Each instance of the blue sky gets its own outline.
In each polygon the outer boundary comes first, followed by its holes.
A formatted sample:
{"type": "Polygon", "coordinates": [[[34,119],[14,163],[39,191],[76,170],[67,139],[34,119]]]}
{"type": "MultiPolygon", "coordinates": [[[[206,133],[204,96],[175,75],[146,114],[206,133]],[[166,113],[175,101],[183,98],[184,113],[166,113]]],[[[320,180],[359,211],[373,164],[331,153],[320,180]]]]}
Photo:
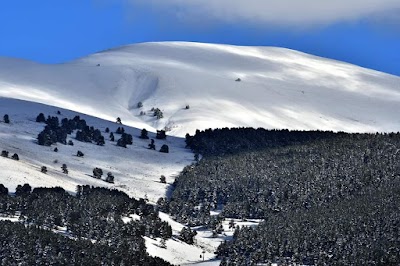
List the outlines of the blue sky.
{"type": "Polygon", "coordinates": [[[59,63],[117,46],[139,42],[175,40],[263,46],[278,46],[294,49],[321,56],[348,62],[400,76],[400,17],[400,0],[336,0],[337,3],[321,4],[319,0],[229,0],[212,1],[208,0],[136,0],[84,0],[80,1],[62,0],[41,0],[37,1],[25,0],[12,0],[0,3],[0,56],[18,57],[45,63],[59,63]]]}

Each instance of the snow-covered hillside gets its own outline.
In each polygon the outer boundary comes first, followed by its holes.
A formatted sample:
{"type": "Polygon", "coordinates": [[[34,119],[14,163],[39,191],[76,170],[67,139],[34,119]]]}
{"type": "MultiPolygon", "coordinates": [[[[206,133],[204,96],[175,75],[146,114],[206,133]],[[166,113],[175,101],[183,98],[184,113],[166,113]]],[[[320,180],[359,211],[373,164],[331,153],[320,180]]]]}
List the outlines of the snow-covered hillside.
{"type": "Polygon", "coordinates": [[[124,123],[139,128],[154,130],[166,127],[172,130],[169,135],[181,136],[199,129],[219,127],[245,126],[273,128],[342,130],[347,131],[398,131],[400,122],[397,112],[400,101],[400,78],[348,64],[321,58],[286,49],[269,47],[242,47],[223,45],[175,42],[135,44],[98,53],[69,63],[53,65],[44,65],[26,61],[4,58],[0,59],[0,96],[22,99],[57,106],[113,121],[119,115],[124,123]],[[164,119],[156,120],[150,110],[153,106],[163,111],[164,119]],[[143,103],[143,108],[137,108],[138,101],[143,103]],[[142,116],[138,115],[142,111],[147,113],[142,116]],[[186,105],[190,106],[189,110],[184,109],[186,105]]]}
{"type": "MultiPolygon", "coordinates": [[[[165,196],[176,175],[187,165],[193,162],[193,154],[185,148],[184,139],[169,137],[165,140],[156,140],[156,151],[146,149],[150,141],[140,139],[140,130],[124,126],[126,132],[133,135],[133,144],[125,148],[116,146],[116,142],[109,141],[109,134],[104,132],[107,126],[115,135],[115,139],[119,140],[120,136],[114,132],[120,124],[88,116],[75,112],[41,104],[6,98],[0,98],[0,114],[9,114],[10,124],[0,122],[0,149],[9,151],[9,157],[16,152],[21,160],[17,161],[0,157],[0,182],[13,191],[16,185],[27,183],[35,187],[43,186],[47,187],[60,186],[71,192],[75,192],[76,185],[83,184],[116,188],[125,192],[129,195],[136,198],[147,198],[154,203],[161,197],[165,196]],[[36,116],[41,112],[48,115],[71,119],[77,115],[86,120],[89,126],[100,129],[106,140],[105,146],[82,142],[75,140],[75,132],[66,138],[73,141],[73,146],[58,143],[49,147],[37,145],[37,136],[44,128],[45,124],[35,122],[36,116]],[[102,168],[105,176],[107,172],[112,172],[115,177],[115,184],[109,184],[103,181],[91,177],[94,167],[102,168]],[[158,152],[162,144],[167,144],[170,150],[168,154],[158,152]],[[61,167],[65,163],[70,171],[68,175],[62,174],[61,167]],[[160,182],[160,175],[166,175],[167,185],[160,182]],[[40,172],[41,166],[46,166],[48,170],[47,175],[40,172]],[[76,157],[78,149],[84,153],[84,157],[76,157]],[[53,151],[56,146],[59,152],[53,151]],[[61,114],[57,115],[58,110],[61,114]]],[[[149,137],[156,139],[154,134],[149,132],[149,137]]]]}
{"type": "MultiPolygon", "coordinates": [[[[0,157],[0,183],[9,188],[10,192],[14,192],[17,185],[29,184],[33,187],[62,187],[71,193],[75,192],[77,185],[89,185],[99,187],[106,187],[120,190],[135,198],[147,198],[149,202],[155,204],[158,198],[166,196],[177,174],[186,166],[193,162],[193,154],[185,146],[184,139],[168,136],[166,140],[155,140],[156,151],[147,149],[149,140],[139,139],[140,130],[123,125],[125,132],[133,135],[133,144],[125,148],[116,146],[116,142],[109,141],[108,134],[104,132],[107,126],[114,133],[116,140],[121,136],[114,132],[120,124],[85,115],[72,111],[52,106],[8,98],[0,98],[0,112],[2,120],[4,114],[9,114],[10,124],[0,121],[0,151],[5,150],[9,152],[9,158],[0,157]],[[104,146],[76,141],[74,133],[68,136],[67,140],[72,140],[74,145],[55,144],[50,147],[37,145],[37,134],[44,129],[45,124],[35,122],[37,116],[40,112],[52,116],[57,116],[60,120],[64,118],[72,119],[77,114],[91,126],[101,130],[106,142],[104,146]],[[104,173],[112,172],[115,177],[115,184],[104,182],[105,176],[100,180],[92,177],[94,166],[102,169],[104,173]],[[167,144],[169,148],[169,154],[158,152],[162,144],[167,144]],[[68,175],[62,172],[61,167],[65,163],[68,167],[68,175]],[[10,158],[15,152],[19,155],[19,161],[10,158]],[[47,166],[48,173],[41,173],[41,166],[47,166]],[[77,150],[84,152],[84,157],[77,157],[77,150]],[[166,184],[160,182],[161,175],[166,176],[166,184]],[[59,152],[53,151],[56,146],[59,152]]],[[[146,238],[146,244],[150,255],[161,257],[175,264],[181,264],[201,262],[199,256],[206,247],[205,259],[217,264],[213,251],[221,240],[217,239],[210,241],[206,231],[204,241],[199,235],[201,246],[193,246],[176,239],[182,226],[175,222],[173,226],[175,238],[167,240],[167,249],[160,248],[160,239],[156,240],[146,238]]],[[[18,221],[18,217],[0,217],[0,220],[18,221]]],[[[163,213],[161,218],[171,223],[171,219],[163,213]]],[[[155,133],[149,133],[149,138],[155,138],[155,133]]]]}
{"type": "MultiPolygon", "coordinates": [[[[382,73],[285,49],[266,47],[240,47],[224,45],[172,42],[131,45],[102,52],[64,64],[47,65],[16,59],[0,58],[0,120],[5,113],[10,115],[11,124],[0,123],[0,149],[19,154],[20,161],[0,157],[0,182],[13,191],[17,184],[29,183],[33,187],[44,186],[48,187],[61,186],[72,193],[79,183],[116,188],[136,198],[146,197],[154,204],[159,197],[165,196],[176,175],[187,165],[193,163],[193,154],[185,148],[184,135],[198,129],[246,126],[272,128],[340,130],[349,131],[399,131],[400,78],[382,73]],[[37,135],[44,128],[44,124],[36,123],[35,118],[41,112],[47,115],[69,118],[79,115],[90,125],[101,130],[106,139],[105,147],[74,140],[75,133],[67,137],[74,141],[74,146],[58,144],[51,147],[39,146],[36,142],[37,135]],[[120,116],[126,131],[134,136],[133,144],[124,150],[108,140],[108,135],[104,131],[107,126],[114,132],[119,125],[113,121],[120,116]],[[170,153],[166,154],[146,149],[149,141],[138,138],[143,127],[151,131],[150,137],[154,138],[156,129],[169,128],[167,140],[156,140],[157,150],[164,144],[169,144],[170,153]],[[115,177],[115,184],[110,184],[90,176],[94,167],[101,167],[105,173],[112,172],[115,177]],[[162,109],[165,118],[157,120],[151,111],[153,107],[162,109]],[[62,174],[60,167],[63,163],[68,165],[69,175],[62,174]],[[161,174],[167,176],[167,185],[159,182],[161,174]],[[40,166],[48,167],[47,175],[40,172],[40,166]],[[79,149],[86,155],[82,158],[75,156],[79,149]],[[137,107],[138,102],[144,103],[142,108],[137,107]],[[52,151],[57,145],[59,152],[52,151]]],[[[213,251],[223,239],[212,239],[209,231],[199,231],[198,246],[189,246],[175,239],[167,241],[167,250],[161,248],[157,240],[145,239],[149,252],[178,264],[202,262],[199,256],[203,252],[208,263],[215,264],[213,251]]],[[[172,221],[164,214],[160,215],[172,225],[175,236],[183,226],[172,221]]]]}

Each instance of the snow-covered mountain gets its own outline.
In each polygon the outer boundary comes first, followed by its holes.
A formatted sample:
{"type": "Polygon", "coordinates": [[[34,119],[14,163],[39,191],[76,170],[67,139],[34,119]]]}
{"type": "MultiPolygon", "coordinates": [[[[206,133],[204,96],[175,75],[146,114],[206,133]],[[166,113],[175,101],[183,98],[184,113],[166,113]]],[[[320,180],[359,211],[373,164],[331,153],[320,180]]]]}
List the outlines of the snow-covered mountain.
{"type": "Polygon", "coordinates": [[[104,51],[64,64],[46,65],[20,60],[0,58],[0,96],[27,100],[60,107],[113,121],[119,115],[124,123],[138,128],[159,129],[166,127],[171,129],[170,135],[183,136],[198,129],[240,126],[299,129],[316,129],[352,131],[398,131],[400,120],[397,112],[400,101],[400,78],[375,71],[286,49],[270,47],[241,47],[225,45],[175,42],[137,44],[104,51]],[[150,111],[153,107],[162,109],[164,119],[156,120],[150,111]],[[143,108],[137,108],[138,101],[143,102],[143,108]],[[189,110],[184,109],[186,105],[190,106],[189,110]],[[142,110],[146,115],[139,115],[142,110]]]}
{"type": "MultiPolygon", "coordinates": [[[[72,193],[79,184],[117,188],[136,198],[146,197],[154,204],[158,198],[166,195],[175,176],[187,165],[193,162],[193,154],[185,148],[183,136],[198,129],[245,126],[270,128],[315,129],[371,132],[380,131],[399,131],[400,78],[348,64],[321,58],[286,49],[267,47],[242,47],[222,45],[174,42],[139,44],[117,48],[95,54],[65,64],[46,65],[18,59],[0,58],[0,119],[5,113],[10,116],[11,124],[0,123],[0,149],[19,154],[20,161],[0,157],[0,182],[13,191],[17,184],[29,183],[32,187],[45,186],[61,186],[72,193]],[[76,141],[74,133],[67,138],[74,141],[74,146],[57,144],[50,147],[39,146],[36,142],[37,135],[44,128],[44,124],[36,123],[35,118],[41,112],[47,115],[69,118],[79,115],[90,125],[101,130],[106,139],[105,147],[76,141]],[[164,144],[170,145],[170,153],[166,154],[146,149],[149,141],[137,138],[142,127],[152,131],[169,128],[167,140],[156,140],[157,150],[164,144]],[[126,131],[134,136],[133,144],[126,149],[117,146],[108,140],[108,135],[104,131],[107,126],[114,132],[119,125],[115,123],[116,116],[121,118],[126,131]],[[94,167],[101,167],[105,173],[111,171],[115,176],[115,185],[90,177],[94,167]],[[161,109],[165,118],[156,119],[151,111],[152,107],[161,109]],[[68,165],[69,175],[62,174],[60,167],[63,163],[68,165]],[[167,176],[167,185],[159,182],[161,174],[167,176]],[[40,172],[40,166],[48,167],[47,175],[40,172]],[[79,149],[86,155],[82,158],[75,155],[79,149]],[[137,108],[138,102],[143,102],[143,107],[137,108]],[[60,149],[57,153],[53,151],[55,145],[60,149]]],[[[191,263],[199,261],[198,256],[205,249],[205,259],[213,258],[213,252],[220,240],[210,238],[210,232],[200,232],[197,238],[202,247],[188,246],[178,241],[168,240],[167,251],[159,249],[154,240],[147,239],[149,252],[175,263],[191,263]]],[[[169,221],[177,232],[182,226],[172,221],[163,213],[163,218],[169,221]]]]}

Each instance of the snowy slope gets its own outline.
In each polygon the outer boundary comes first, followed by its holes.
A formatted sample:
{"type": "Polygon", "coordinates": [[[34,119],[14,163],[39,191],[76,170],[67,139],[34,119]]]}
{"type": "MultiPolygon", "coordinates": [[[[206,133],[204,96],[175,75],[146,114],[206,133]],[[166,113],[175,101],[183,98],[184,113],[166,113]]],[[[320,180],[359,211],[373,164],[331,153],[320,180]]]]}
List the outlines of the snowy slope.
{"type": "MultiPolygon", "coordinates": [[[[124,126],[126,132],[133,135],[133,144],[126,148],[118,147],[108,140],[108,135],[104,132],[106,127],[115,132],[116,128],[122,125],[52,106],[6,98],[0,98],[0,114],[9,114],[10,124],[0,122],[0,149],[9,151],[9,157],[16,152],[19,156],[19,162],[8,158],[0,157],[0,182],[14,192],[17,185],[28,183],[33,187],[51,187],[60,186],[74,194],[77,185],[87,185],[108,187],[124,191],[129,195],[136,198],[148,198],[149,202],[154,204],[161,197],[165,197],[177,174],[186,166],[194,162],[192,153],[185,146],[184,139],[168,136],[166,140],[155,140],[157,150],[164,144],[168,144],[171,153],[166,154],[147,149],[148,140],[138,138],[141,130],[124,126]],[[40,112],[53,116],[72,118],[77,115],[86,120],[89,125],[101,130],[106,139],[106,144],[102,147],[94,144],[75,141],[75,134],[69,135],[68,139],[74,142],[73,146],[58,144],[47,147],[38,145],[36,139],[39,132],[43,130],[45,124],[35,122],[36,117],[40,112]],[[110,184],[91,177],[94,166],[102,168],[104,173],[111,172],[115,175],[115,184],[110,184]],[[67,175],[61,172],[62,163],[66,163],[69,171],[67,175]],[[160,175],[166,175],[167,184],[160,183],[160,175]],[[41,166],[46,166],[49,171],[45,174],[40,172],[41,166]],[[78,149],[85,154],[82,158],[76,156],[78,149]],[[53,151],[54,147],[58,147],[58,152],[53,151]],[[56,111],[62,112],[59,116],[56,111]]],[[[160,217],[173,227],[173,239],[168,240],[166,249],[160,247],[159,240],[146,238],[147,251],[150,255],[161,257],[175,264],[195,264],[203,261],[198,256],[206,249],[205,260],[215,265],[219,265],[213,253],[221,240],[208,238],[211,233],[198,236],[199,245],[189,245],[177,239],[183,225],[173,221],[168,215],[161,213],[160,217]]],[[[18,217],[0,217],[0,220],[18,221],[18,217]]],[[[131,217],[121,217],[126,221],[133,219],[141,219],[136,214],[131,217]]],[[[149,133],[149,138],[155,138],[154,133],[149,133]]],[[[115,139],[119,138],[118,134],[114,133],[115,139]]]]}
{"type": "MultiPolygon", "coordinates": [[[[139,44],[105,51],[68,63],[53,65],[45,65],[18,59],[0,58],[0,120],[6,112],[10,116],[11,124],[0,123],[0,149],[19,154],[20,162],[0,157],[0,182],[13,191],[17,184],[30,183],[33,187],[44,186],[61,186],[73,193],[78,183],[116,188],[136,198],[147,197],[152,204],[160,197],[165,196],[176,175],[187,165],[193,162],[193,154],[185,148],[183,136],[188,132],[193,134],[196,129],[245,126],[272,128],[311,129],[324,129],[354,131],[399,131],[400,118],[397,114],[400,101],[400,78],[382,73],[285,49],[266,47],[239,47],[224,45],[168,42],[139,44]],[[74,146],[56,145],[49,147],[39,146],[36,142],[37,134],[44,128],[44,124],[36,123],[35,118],[41,111],[46,115],[71,118],[79,114],[89,125],[100,129],[106,138],[106,145],[102,147],[74,140],[75,134],[68,137],[74,141],[74,146]],[[171,129],[165,141],[155,140],[158,150],[164,142],[170,146],[170,154],[165,154],[145,149],[150,141],[138,139],[140,129],[144,127],[152,131],[166,127],[171,129]],[[104,131],[107,126],[114,132],[118,126],[114,121],[117,116],[121,117],[126,131],[134,136],[133,144],[126,149],[115,146],[104,131]],[[90,177],[94,167],[101,167],[106,174],[110,170],[115,176],[115,185],[90,177]],[[158,107],[164,112],[164,119],[157,120],[150,114],[151,107],[158,107]],[[63,163],[68,165],[69,175],[62,174],[60,167],[63,163]],[[160,175],[166,175],[168,184],[159,183],[160,175]],[[40,166],[47,166],[49,171],[46,175],[40,172],[40,166]],[[79,149],[86,155],[82,159],[75,155],[79,149]],[[136,108],[139,101],[143,102],[144,108],[136,108]],[[56,146],[60,149],[56,154],[53,150],[56,146]],[[141,110],[148,114],[140,117],[141,110]]],[[[219,263],[213,260],[213,251],[224,238],[211,238],[211,232],[200,230],[197,239],[198,246],[189,246],[175,239],[167,240],[167,249],[160,248],[158,240],[146,239],[148,252],[178,264],[189,264],[202,262],[199,256],[205,250],[206,265],[219,263]]],[[[163,219],[169,221],[176,236],[183,225],[173,222],[166,214],[161,214],[163,219]]]]}
{"type": "MultiPolygon", "coordinates": [[[[138,138],[140,130],[124,126],[126,132],[133,135],[133,145],[128,145],[127,149],[116,146],[116,142],[109,142],[108,134],[104,132],[106,127],[115,132],[119,124],[84,115],[71,111],[35,103],[5,98],[0,98],[0,114],[9,113],[11,124],[0,123],[0,149],[9,151],[9,157],[16,152],[21,160],[17,161],[6,158],[0,157],[0,182],[14,192],[16,184],[28,183],[34,187],[42,186],[47,187],[60,186],[71,192],[75,192],[76,186],[84,184],[109,187],[119,189],[136,198],[144,198],[146,195],[150,202],[155,203],[160,197],[164,197],[175,177],[185,166],[193,162],[193,154],[185,148],[184,139],[169,137],[165,140],[156,140],[156,149],[160,148],[162,144],[167,144],[171,152],[167,154],[147,149],[149,141],[138,138]],[[75,141],[75,133],[69,135],[67,140],[73,140],[74,146],[58,144],[47,147],[38,145],[36,139],[39,132],[43,130],[45,124],[35,122],[36,117],[42,111],[45,115],[58,116],[61,121],[64,117],[71,118],[78,114],[90,125],[101,130],[107,142],[103,147],[94,144],[75,141]],[[94,166],[103,168],[104,176],[108,172],[112,172],[115,177],[115,185],[91,177],[94,166]],[[61,167],[64,162],[70,171],[68,175],[62,174],[61,167]],[[47,175],[40,172],[41,166],[46,166],[48,170],[47,175]],[[165,175],[167,184],[160,183],[160,175],[165,175]],[[82,158],[76,156],[78,149],[85,154],[82,158]],[[53,151],[56,146],[59,152],[53,151]],[[61,111],[61,115],[57,115],[57,111],[61,111]]],[[[149,138],[155,138],[154,133],[149,133],[149,138]]],[[[119,134],[114,133],[116,140],[120,138],[119,134]]]]}
{"type": "Polygon", "coordinates": [[[171,129],[170,135],[181,136],[199,129],[218,127],[246,126],[272,128],[315,129],[354,131],[399,131],[400,117],[396,115],[400,101],[400,78],[348,64],[321,58],[286,49],[269,47],[242,47],[223,45],[175,42],[137,44],[104,51],[69,63],[53,65],[43,65],[27,61],[4,58],[0,59],[0,96],[22,99],[57,106],[113,121],[119,115],[123,122],[138,128],[159,129],[166,127],[171,129]],[[158,120],[151,116],[151,107],[158,107],[164,112],[164,119],[158,120]],[[143,102],[144,108],[136,108],[139,101],[143,102]],[[148,115],[140,116],[140,111],[145,111],[148,115]],[[183,108],[190,104],[189,111],[183,108]],[[234,81],[241,77],[241,82],[234,81]]]}

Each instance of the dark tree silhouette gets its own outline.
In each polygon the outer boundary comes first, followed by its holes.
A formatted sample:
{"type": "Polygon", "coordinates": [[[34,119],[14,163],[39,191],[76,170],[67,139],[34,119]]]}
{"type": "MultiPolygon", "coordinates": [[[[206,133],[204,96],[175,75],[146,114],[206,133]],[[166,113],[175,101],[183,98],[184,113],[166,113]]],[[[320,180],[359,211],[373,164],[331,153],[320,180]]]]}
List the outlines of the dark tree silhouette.
{"type": "Polygon", "coordinates": [[[156,149],[154,139],[151,139],[151,143],[149,144],[148,145],[149,149],[155,150],[156,149]]]}
{"type": "Polygon", "coordinates": [[[65,164],[63,164],[61,168],[64,174],[68,174],[68,172],[67,165],[65,164]]]}
{"type": "Polygon", "coordinates": [[[37,122],[43,123],[46,122],[46,119],[43,113],[41,113],[37,116],[36,121],[37,122]]]}
{"type": "Polygon", "coordinates": [[[157,130],[156,138],[159,139],[166,139],[166,134],[165,130],[157,130]]]}
{"type": "Polygon", "coordinates": [[[188,227],[183,227],[180,233],[179,238],[179,239],[188,244],[194,244],[194,238],[197,233],[195,230],[192,230],[188,227]]]}
{"type": "Polygon", "coordinates": [[[121,137],[117,142],[117,146],[127,148],[126,144],[123,138],[121,137]]]}
{"type": "Polygon", "coordinates": [[[6,114],[4,116],[4,123],[10,123],[9,116],[10,115],[6,114]]]}
{"type": "Polygon", "coordinates": [[[154,110],[153,108],[153,116],[154,116],[158,119],[164,118],[163,117],[163,113],[159,108],[155,108],[154,110]]]}
{"type": "Polygon", "coordinates": [[[123,134],[125,131],[126,130],[122,127],[118,127],[115,133],[119,134],[123,134]]]}
{"type": "Polygon", "coordinates": [[[132,135],[131,134],[123,133],[122,133],[121,137],[117,142],[117,146],[120,146],[126,148],[126,145],[132,145],[133,141],[132,135]]]}
{"type": "Polygon", "coordinates": [[[3,196],[8,195],[8,188],[7,188],[2,184],[0,184],[0,196],[3,196]]]}
{"type": "Polygon", "coordinates": [[[166,177],[163,175],[161,175],[160,180],[161,183],[166,183],[166,177]]]}
{"type": "Polygon", "coordinates": [[[46,166],[42,166],[41,168],[41,172],[46,174],[47,172],[48,171],[46,166]]]}
{"type": "Polygon", "coordinates": [[[160,152],[165,153],[169,153],[169,149],[168,145],[164,144],[164,146],[163,144],[160,150],[160,152]]]}
{"type": "Polygon", "coordinates": [[[144,127],[141,132],[140,138],[143,139],[149,139],[148,134],[148,132],[144,127]]]}
{"type": "Polygon", "coordinates": [[[24,186],[18,185],[15,192],[16,197],[17,196],[25,196],[29,195],[29,194],[31,191],[31,187],[30,185],[26,183],[26,184],[22,185],[24,186]]]}
{"type": "Polygon", "coordinates": [[[109,183],[114,183],[114,177],[112,173],[110,171],[109,173],[108,171],[107,176],[105,181],[109,183]]]}
{"type": "Polygon", "coordinates": [[[101,168],[97,168],[97,167],[93,169],[93,176],[98,179],[101,179],[101,177],[103,174],[103,172],[101,168]]]}

